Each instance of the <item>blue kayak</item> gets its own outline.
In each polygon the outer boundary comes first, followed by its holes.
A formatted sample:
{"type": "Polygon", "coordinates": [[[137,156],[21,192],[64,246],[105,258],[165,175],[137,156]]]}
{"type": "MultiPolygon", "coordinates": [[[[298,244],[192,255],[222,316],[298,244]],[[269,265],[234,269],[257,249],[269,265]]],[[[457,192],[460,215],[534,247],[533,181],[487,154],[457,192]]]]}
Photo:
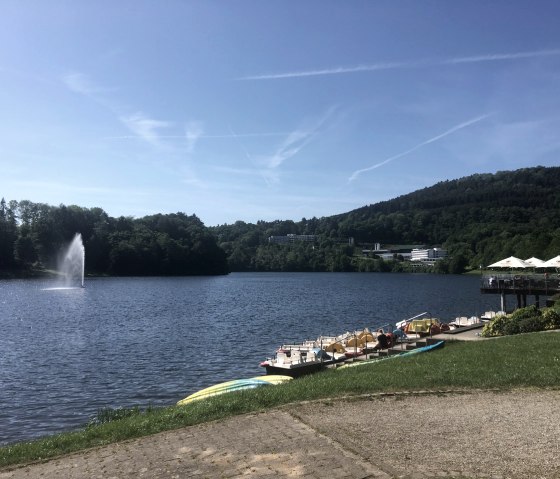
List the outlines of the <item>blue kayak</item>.
{"type": "Polygon", "coordinates": [[[343,369],[349,367],[355,367],[365,365],[369,365],[383,361],[409,356],[431,351],[435,349],[441,348],[446,342],[442,340],[430,345],[425,346],[408,351],[383,358],[379,359],[373,359],[355,362],[346,364],[337,369],[343,369]]]}

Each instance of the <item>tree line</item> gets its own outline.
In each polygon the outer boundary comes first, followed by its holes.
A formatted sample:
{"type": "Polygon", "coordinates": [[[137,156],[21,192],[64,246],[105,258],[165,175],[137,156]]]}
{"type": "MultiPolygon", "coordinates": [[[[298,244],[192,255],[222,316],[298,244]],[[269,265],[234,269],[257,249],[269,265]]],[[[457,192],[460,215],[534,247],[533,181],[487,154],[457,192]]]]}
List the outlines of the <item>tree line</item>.
{"type": "Polygon", "coordinates": [[[232,271],[417,271],[421,268],[396,256],[389,261],[376,257],[364,257],[360,252],[380,242],[383,246],[410,244],[442,247],[448,250],[449,257],[424,270],[442,273],[458,273],[484,266],[511,255],[525,259],[534,256],[547,260],[560,252],[560,167],[535,167],[492,174],[478,174],[454,180],[448,180],[394,199],[362,207],[344,214],[320,218],[250,223],[243,222],[207,227],[194,215],[188,216],[183,213],[147,216],[143,218],[109,217],[102,209],[60,205],[56,207],[28,201],[0,201],[0,271],[19,271],[39,267],[54,268],[56,256],[77,231],[81,233],[86,247],[87,270],[92,273],[123,275],[149,275],[222,274],[232,271]],[[286,245],[269,243],[268,237],[288,235],[316,235],[316,242],[296,242],[286,245]]]}
{"type": "Polygon", "coordinates": [[[228,257],[232,270],[257,271],[419,271],[418,267],[396,256],[393,261],[385,261],[379,258],[364,258],[360,251],[377,243],[384,245],[412,244],[444,247],[449,253],[448,259],[438,262],[435,267],[426,267],[426,271],[457,273],[487,265],[511,255],[526,259],[533,256],[548,260],[560,253],[560,167],[535,167],[492,174],[478,174],[454,180],[448,180],[394,199],[367,206],[335,216],[288,221],[259,222],[250,224],[239,221],[231,225],[223,225],[211,228],[228,257]],[[315,234],[319,238],[315,244],[269,245],[268,236],[287,234],[315,234]],[[351,248],[344,244],[344,239],[354,238],[355,247],[351,248]]]}
{"type": "Polygon", "coordinates": [[[139,219],[128,217],[113,218],[100,208],[84,208],[77,206],[52,206],[26,200],[18,202],[13,200],[7,203],[3,198],[0,202],[0,271],[5,276],[24,275],[47,269],[56,269],[58,257],[77,232],[81,233],[86,251],[86,272],[93,274],[126,275],[192,275],[225,274],[229,272],[225,253],[217,244],[214,236],[195,215],[189,216],[183,213],[147,216],[139,219]]]}

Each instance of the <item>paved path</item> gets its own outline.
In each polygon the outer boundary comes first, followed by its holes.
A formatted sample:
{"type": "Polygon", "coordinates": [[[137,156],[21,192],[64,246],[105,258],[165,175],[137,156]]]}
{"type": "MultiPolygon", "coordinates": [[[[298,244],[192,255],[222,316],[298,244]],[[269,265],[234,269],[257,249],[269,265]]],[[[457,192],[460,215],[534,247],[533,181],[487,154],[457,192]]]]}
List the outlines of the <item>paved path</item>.
{"type": "Polygon", "coordinates": [[[560,479],[560,391],[516,391],[505,393],[483,392],[368,396],[355,399],[311,402],[259,414],[252,414],[164,433],[67,456],[41,464],[0,472],[0,479],[40,478],[45,479],[90,478],[210,478],[250,477],[259,478],[353,478],[357,479],[455,477],[517,479],[560,479]]]}

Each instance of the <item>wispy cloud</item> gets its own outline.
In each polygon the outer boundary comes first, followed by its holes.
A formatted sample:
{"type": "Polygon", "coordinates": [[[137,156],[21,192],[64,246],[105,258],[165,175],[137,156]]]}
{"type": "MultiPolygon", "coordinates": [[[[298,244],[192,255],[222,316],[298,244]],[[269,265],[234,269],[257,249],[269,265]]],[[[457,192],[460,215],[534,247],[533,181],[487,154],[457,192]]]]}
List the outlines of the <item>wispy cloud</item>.
{"type": "Polygon", "coordinates": [[[303,126],[289,133],[282,143],[276,149],[272,155],[265,157],[261,160],[266,168],[271,169],[276,169],[286,161],[296,155],[306,146],[310,143],[333,114],[335,110],[334,107],[327,110],[325,114],[318,119],[303,125],[303,126]]]}
{"type": "Polygon", "coordinates": [[[63,83],[71,90],[77,93],[88,96],[94,95],[103,92],[108,91],[107,89],[101,88],[94,83],[88,75],[78,72],[74,72],[64,75],[62,78],[63,83]]]}
{"type": "Polygon", "coordinates": [[[474,124],[484,120],[492,115],[492,113],[479,116],[454,126],[444,132],[418,144],[407,150],[397,154],[367,168],[357,170],[349,177],[348,182],[351,182],[355,180],[362,174],[378,168],[398,159],[410,154],[426,145],[433,143],[446,137],[460,130],[468,127],[474,124]]]}
{"type": "Polygon", "coordinates": [[[312,141],[333,114],[336,108],[331,107],[319,118],[312,121],[308,121],[298,128],[288,133],[270,133],[266,136],[277,136],[281,135],[285,137],[283,141],[273,149],[273,154],[256,156],[249,153],[242,140],[244,135],[236,134],[230,126],[230,134],[236,141],[239,145],[248,161],[255,170],[241,169],[234,170],[238,174],[244,174],[248,175],[257,172],[268,186],[280,183],[280,178],[279,167],[286,161],[295,156],[312,141]]]}
{"type": "Polygon", "coordinates": [[[317,76],[346,74],[401,69],[410,69],[459,64],[487,62],[507,61],[560,55],[560,49],[550,49],[525,52],[500,53],[432,60],[428,59],[415,61],[391,62],[382,63],[366,64],[344,67],[337,67],[311,70],[307,70],[266,74],[251,75],[239,78],[239,80],[274,80],[317,76]]]}
{"type": "Polygon", "coordinates": [[[314,135],[315,131],[301,130],[293,130],[276,149],[272,155],[262,158],[261,161],[266,168],[271,169],[276,169],[287,160],[299,153],[299,151],[309,143],[314,135]]]}
{"type": "Polygon", "coordinates": [[[259,171],[253,168],[237,168],[217,165],[211,168],[216,171],[222,173],[231,174],[241,176],[260,176],[261,174],[259,171]]]}
{"type": "Polygon", "coordinates": [[[203,136],[204,131],[202,123],[197,121],[188,122],[185,128],[185,134],[187,142],[187,153],[191,155],[194,151],[197,141],[203,136]]]}
{"type": "Polygon", "coordinates": [[[158,130],[169,127],[173,124],[169,123],[169,122],[151,119],[141,112],[137,112],[136,114],[125,117],[120,117],[121,122],[138,137],[152,144],[157,144],[160,137],[159,138],[158,130]]]}
{"type": "MultiPolygon", "coordinates": [[[[205,134],[203,133],[197,136],[197,140],[206,139],[226,139],[249,138],[276,137],[285,136],[289,133],[285,132],[266,132],[262,133],[244,133],[236,134],[232,133],[228,134],[205,134]]],[[[122,135],[120,136],[112,136],[104,137],[104,139],[135,139],[139,138],[135,135],[122,135]]],[[[159,139],[185,139],[185,135],[159,135],[159,139]]]]}
{"type": "MultiPolygon", "coordinates": [[[[270,174],[270,172],[263,171],[263,168],[255,168],[253,171],[262,177],[267,186],[272,186],[270,185],[279,182],[279,178],[277,174],[270,174]]],[[[256,162],[254,160],[252,156],[248,151],[241,139],[240,135],[237,135],[230,126],[229,128],[232,136],[233,136],[243,152],[246,158],[251,165],[255,166],[256,162]]],[[[237,169],[236,173],[239,174],[240,173],[247,174],[247,170],[241,169],[237,169]]]]}
{"type": "MultiPolygon", "coordinates": [[[[159,130],[173,126],[170,122],[152,119],[142,112],[138,112],[131,115],[123,115],[117,111],[120,110],[112,102],[105,99],[103,94],[111,90],[107,88],[100,87],[86,74],[79,72],[73,72],[65,75],[62,78],[63,83],[73,92],[83,95],[96,102],[102,105],[118,116],[119,119],[133,134],[132,138],[137,138],[155,145],[159,145],[159,140],[163,137],[159,134],[159,130]]],[[[188,144],[188,148],[194,148],[194,144],[200,134],[194,127],[194,123],[187,126],[186,135],[188,144]]],[[[184,140],[185,135],[181,136],[184,140]]]]}
{"type": "Polygon", "coordinates": [[[66,192],[96,194],[104,195],[119,192],[118,188],[90,186],[85,186],[82,184],[75,184],[63,182],[43,180],[44,181],[32,180],[17,180],[12,183],[19,188],[29,188],[39,190],[43,190],[51,192],[66,192]]]}

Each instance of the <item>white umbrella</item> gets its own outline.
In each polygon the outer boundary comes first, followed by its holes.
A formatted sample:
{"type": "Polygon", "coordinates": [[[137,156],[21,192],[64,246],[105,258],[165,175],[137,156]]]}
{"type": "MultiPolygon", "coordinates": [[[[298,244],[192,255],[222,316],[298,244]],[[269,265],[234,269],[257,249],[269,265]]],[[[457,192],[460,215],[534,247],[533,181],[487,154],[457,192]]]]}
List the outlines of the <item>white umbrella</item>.
{"type": "Polygon", "coordinates": [[[545,262],[545,261],[535,257],[531,257],[531,258],[524,260],[525,263],[536,268],[544,267],[543,266],[545,262]]]}
{"type": "Polygon", "coordinates": [[[551,259],[550,259],[540,266],[545,268],[549,267],[554,268],[560,268],[560,255],[559,255],[555,257],[551,259]]]}
{"type": "Polygon", "coordinates": [[[488,266],[490,268],[494,267],[497,268],[526,268],[532,266],[528,264],[522,260],[516,257],[512,256],[511,257],[501,260],[488,266]]]}

